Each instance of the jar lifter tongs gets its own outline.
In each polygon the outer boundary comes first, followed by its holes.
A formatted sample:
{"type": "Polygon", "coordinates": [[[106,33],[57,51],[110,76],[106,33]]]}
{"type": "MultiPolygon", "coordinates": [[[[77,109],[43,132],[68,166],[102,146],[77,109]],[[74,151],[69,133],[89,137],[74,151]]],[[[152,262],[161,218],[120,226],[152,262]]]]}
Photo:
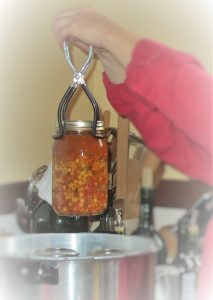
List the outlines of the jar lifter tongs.
{"type": "Polygon", "coordinates": [[[68,43],[67,41],[64,41],[64,45],[63,45],[65,57],[73,73],[73,81],[65,93],[59,104],[57,113],[58,123],[58,130],[57,134],[52,138],[57,139],[59,139],[63,137],[64,133],[64,128],[66,116],[66,111],[71,99],[75,92],[78,86],[80,85],[88,97],[92,105],[94,113],[92,131],[93,136],[97,138],[96,131],[97,121],[100,120],[100,113],[99,108],[94,96],[93,95],[87,86],[84,80],[84,75],[88,68],[93,58],[93,48],[91,45],[89,48],[88,57],[86,61],[82,67],[80,71],[77,70],[72,61],[70,55],[68,43]]]}

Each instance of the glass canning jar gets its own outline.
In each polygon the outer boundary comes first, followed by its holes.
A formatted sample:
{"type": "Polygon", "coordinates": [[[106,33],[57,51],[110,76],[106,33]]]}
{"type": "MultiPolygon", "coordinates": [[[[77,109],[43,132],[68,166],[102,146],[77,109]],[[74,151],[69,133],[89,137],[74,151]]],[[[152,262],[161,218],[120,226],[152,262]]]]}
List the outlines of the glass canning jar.
{"type": "Polygon", "coordinates": [[[53,184],[53,208],[58,215],[70,215],[87,216],[91,215],[102,214],[107,206],[108,182],[108,151],[106,137],[106,132],[102,121],[97,121],[96,133],[99,137],[97,138],[92,136],[92,128],[93,122],[89,121],[64,121],[64,136],[60,139],[56,139],[53,144],[52,154],[53,172],[52,176],[53,184]]]}

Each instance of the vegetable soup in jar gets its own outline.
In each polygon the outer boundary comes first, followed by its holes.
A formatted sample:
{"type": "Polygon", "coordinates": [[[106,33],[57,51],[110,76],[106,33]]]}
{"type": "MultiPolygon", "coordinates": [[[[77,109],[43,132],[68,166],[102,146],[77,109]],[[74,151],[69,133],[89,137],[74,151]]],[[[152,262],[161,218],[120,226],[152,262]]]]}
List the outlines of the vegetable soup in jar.
{"type": "Polygon", "coordinates": [[[54,141],[52,154],[53,170],[52,179],[53,183],[53,208],[58,215],[74,216],[87,216],[91,215],[102,214],[107,206],[108,182],[108,151],[106,137],[106,133],[102,121],[97,121],[96,131],[99,137],[94,137],[92,134],[92,130],[93,122],[87,121],[64,121],[64,134],[62,138],[54,141]]]}

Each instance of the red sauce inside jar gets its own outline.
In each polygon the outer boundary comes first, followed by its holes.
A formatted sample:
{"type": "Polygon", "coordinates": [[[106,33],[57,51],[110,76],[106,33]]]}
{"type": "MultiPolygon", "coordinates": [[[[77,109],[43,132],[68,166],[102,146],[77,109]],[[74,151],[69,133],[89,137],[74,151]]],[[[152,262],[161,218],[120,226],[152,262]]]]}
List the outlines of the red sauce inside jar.
{"type": "Polygon", "coordinates": [[[56,213],[60,215],[72,215],[85,216],[99,214],[103,213],[103,212],[107,206],[108,178],[108,152],[106,138],[94,138],[90,132],[84,131],[72,132],[66,132],[62,138],[54,141],[53,150],[53,207],[56,213]]]}

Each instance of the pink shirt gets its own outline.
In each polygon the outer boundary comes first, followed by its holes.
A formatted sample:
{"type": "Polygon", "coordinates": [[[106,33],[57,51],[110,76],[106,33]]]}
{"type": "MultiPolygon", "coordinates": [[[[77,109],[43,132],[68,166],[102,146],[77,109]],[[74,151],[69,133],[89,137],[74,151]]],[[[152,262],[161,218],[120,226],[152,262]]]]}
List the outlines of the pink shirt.
{"type": "Polygon", "coordinates": [[[126,70],[126,78],[124,83],[120,84],[112,84],[104,73],[104,82],[107,92],[108,98],[114,108],[123,116],[127,117],[141,133],[147,146],[155,152],[162,160],[195,179],[197,179],[208,184],[213,184],[213,123],[212,119],[213,113],[213,79],[195,58],[184,53],[176,51],[158,43],[148,40],[142,40],[137,45],[133,52],[132,59],[126,70]]]}

